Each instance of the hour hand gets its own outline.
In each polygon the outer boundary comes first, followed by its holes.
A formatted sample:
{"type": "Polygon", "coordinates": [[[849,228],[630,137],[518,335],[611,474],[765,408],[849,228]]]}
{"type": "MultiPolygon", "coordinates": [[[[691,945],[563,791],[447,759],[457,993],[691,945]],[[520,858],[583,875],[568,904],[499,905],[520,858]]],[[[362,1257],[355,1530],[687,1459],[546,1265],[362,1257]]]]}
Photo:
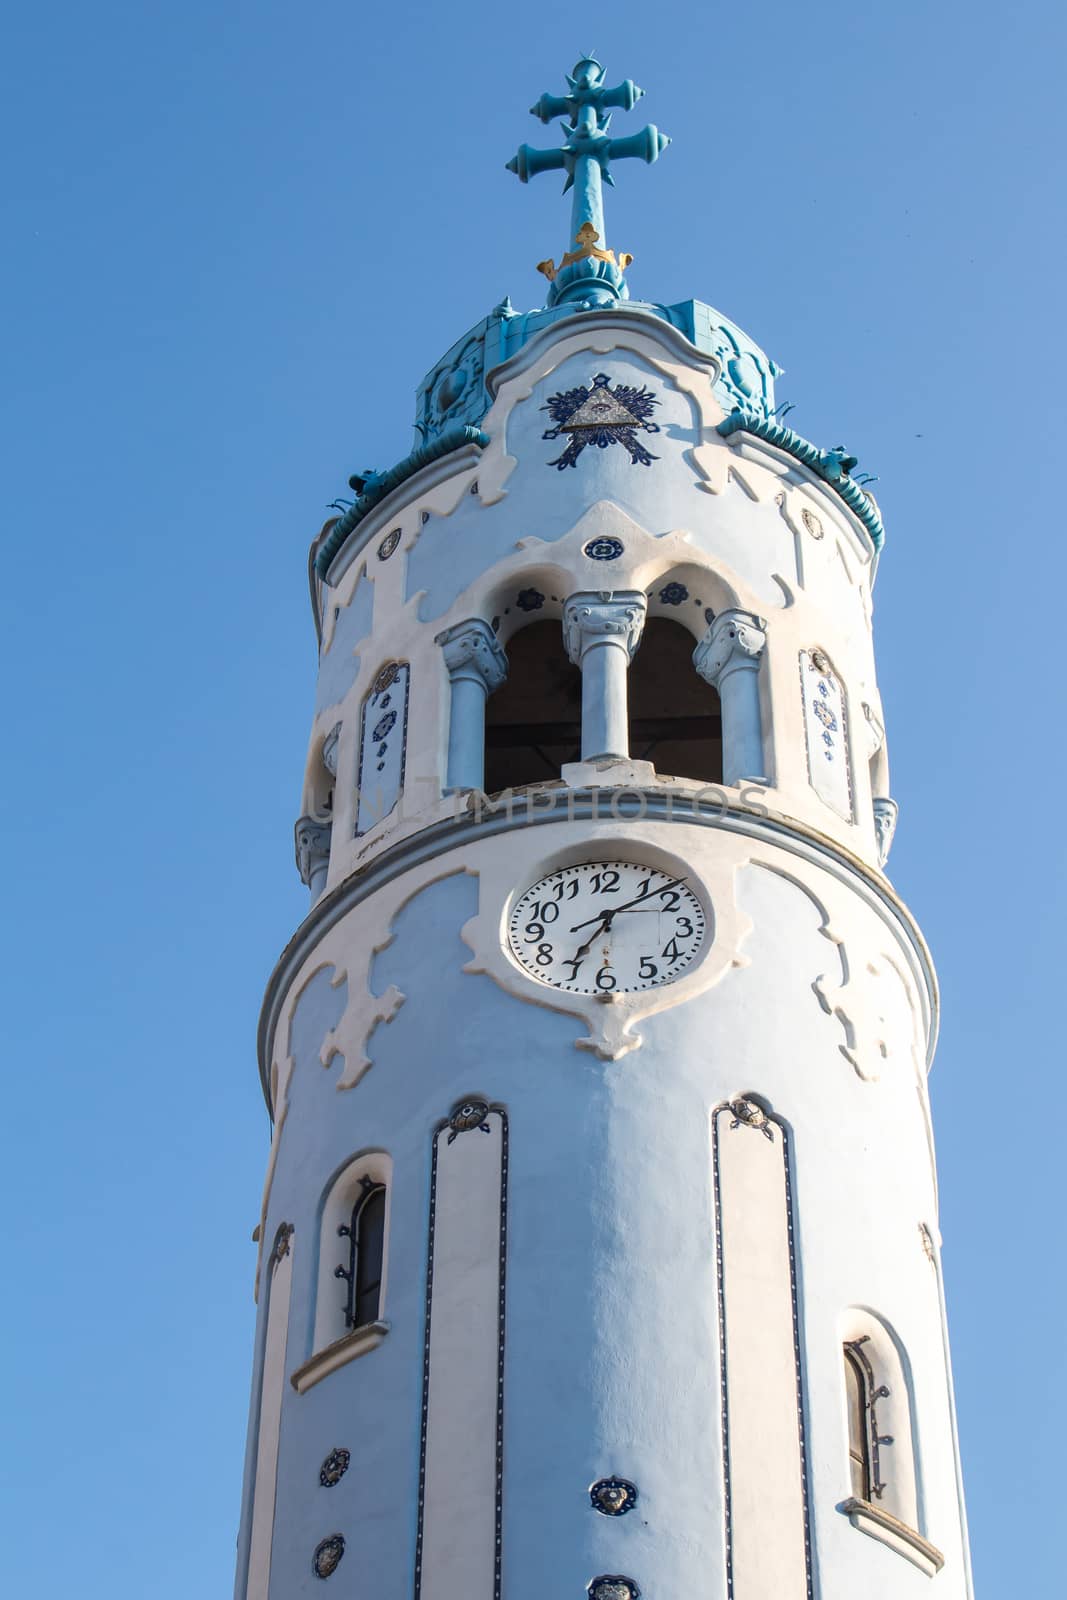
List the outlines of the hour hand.
{"type": "MultiPolygon", "coordinates": [[[[610,929],[612,912],[604,914],[601,918],[597,919],[598,925],[585,943],[576,950],[572,961],[576,961],[586,955],[601,933],[605,933],[610,929]]],[[[580,927],[588,925],[583,923],[580,927]]],[[[578,931],[577,928],[570,931],[578,931]]]]}

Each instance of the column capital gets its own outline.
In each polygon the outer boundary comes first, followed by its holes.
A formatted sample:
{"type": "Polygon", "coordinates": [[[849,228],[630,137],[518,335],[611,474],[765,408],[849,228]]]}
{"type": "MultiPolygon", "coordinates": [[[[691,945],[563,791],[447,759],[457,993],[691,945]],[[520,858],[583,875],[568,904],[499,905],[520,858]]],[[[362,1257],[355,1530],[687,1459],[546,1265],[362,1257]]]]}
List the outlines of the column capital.
{"type": "Polygon", "coordinates": [[[874,821],[880,867],[884,867],[889,855],[898,819],[899,809],[897,802],[889,797],[875,797],[873,801],[874,821]]]}
{"type": "Polygon", "coordinates": [[[459,678],[479,681],[489,694],[504,684],[508,671],[507,657],[497,640],[489,624],[482,619],[473,618],[462,621],[436,636],[436,642],[441,646],[446,666],[453,681],[459,678]]]}
{"type": "Polygon", "coordinates": [[[596,592],[578,592],[567,598],[563,614],[563,628],[565,648],[572,663],[579,665],[587,651],[597,645],[611,644],[622,648],[631,661],[641,639],[647,607],[646,595],[640,591],[600,591],[596,592]]]}
{"type": "Polygon", "coordinates": [[[294,835],[296,863],[302,882],[310,888],[315,878],[327,869],[330,855],[332,823],[305,814],[295,823],[294,835]]]}
{"type": "Polygon", "coordinates": [[[324,739],[321,748],[321,757],[323,764],[333,777],[337,776],[337,764],[338,744],[342,728],[342,722],[335,723],[324,739]]]}
{"type": "Polygon", "coordinates": [[[738,609],[730,609],[717,614],[694,650],[693,659],[697,672],[716,688],[727,673],[739,667],[756,671],[766,643],[766,619],[738,609]]]}

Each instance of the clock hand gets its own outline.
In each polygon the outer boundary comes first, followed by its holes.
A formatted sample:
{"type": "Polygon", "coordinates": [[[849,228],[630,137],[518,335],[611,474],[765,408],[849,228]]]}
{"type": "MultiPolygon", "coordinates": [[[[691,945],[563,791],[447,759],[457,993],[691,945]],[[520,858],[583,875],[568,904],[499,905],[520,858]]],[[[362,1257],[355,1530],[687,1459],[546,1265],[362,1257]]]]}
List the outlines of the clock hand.
{"type": "Polygon", "coordinates": [[[606,926],[610,926],[611,919],[616,915],[637,906],[657,894],[664,893],[684,883],[684,877],[680,877],[653,891],[643,894],[628,902],[622,904],[600,914],[598,918],[589,919],[571,928],[571,932],[579,931],[586,926],[595,921],[606,921],[606,926]]]}
{"type": "MultiPolygon", "coordinates": [[[[588,953],[590,949],[600,935],[609,931],[611,925],[610,920],[612,913],[605,913],[601,919],[596,919],[600,924],[593,932],[587,940],[566,963],[577,962],[588,953]]],[[[572,928],[572,932],[577,930],[572,928]]]]}

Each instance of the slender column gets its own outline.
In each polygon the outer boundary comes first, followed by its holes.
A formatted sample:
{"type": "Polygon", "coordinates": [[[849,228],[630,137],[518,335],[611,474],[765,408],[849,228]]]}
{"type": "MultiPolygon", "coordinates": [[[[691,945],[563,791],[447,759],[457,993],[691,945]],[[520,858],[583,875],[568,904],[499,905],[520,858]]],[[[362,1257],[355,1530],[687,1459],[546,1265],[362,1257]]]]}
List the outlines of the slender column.
{"type": "Polygon", "coordinates": [[[765,620],[747,612],[731,609],[717,615],[694,651],[694,665],[702,677],[717,689],[721,701],[723,736],[723,782],[732,786],[747,780],[765,782],[759,686],[759,665],[766,641],[765,620]]]}
{"type": "Polygon", "coordinates": [[[295,824],[295,845],[296,863],[301,879],[309,889],[313,904],[325,887],[330,855],[332,823],[305,814],[295,824]]]}
{"type": "Polygon", "coordinates": [[[489,625],[483,619],[467,619],[437,636],[451,680],[451,703],[447,779],[448,789],[482,789],[484,782],[485,727],[485,707],[487,696],[502,685],[507,675],[507,659],[489,625]]]}
{"type": "Polygon", "coordinates": [[[627,686],[627,670],[641,638],[647,606],[645,595],[639,591],[583,592],[570,596],[564,606],[563,625],[565,646],[570,660],[582,669],[582,728],[581,757],[583,761],[609,756],[624,759],[629,757],[627,686]]]}

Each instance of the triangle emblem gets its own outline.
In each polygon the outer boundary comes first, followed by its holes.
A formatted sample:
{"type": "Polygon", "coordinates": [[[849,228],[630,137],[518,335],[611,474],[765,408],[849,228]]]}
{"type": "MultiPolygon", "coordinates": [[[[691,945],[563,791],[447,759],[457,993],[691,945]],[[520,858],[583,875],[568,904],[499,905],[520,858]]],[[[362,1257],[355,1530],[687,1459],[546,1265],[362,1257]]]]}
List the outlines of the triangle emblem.
{"type": "Polygon", "coordinates": [[[605,387],[597,385],[588,397],[567,419],[561,431],[569,431],[580,428],[593,428],[616,427],[639,428],[643,424],[605,387]]]}

